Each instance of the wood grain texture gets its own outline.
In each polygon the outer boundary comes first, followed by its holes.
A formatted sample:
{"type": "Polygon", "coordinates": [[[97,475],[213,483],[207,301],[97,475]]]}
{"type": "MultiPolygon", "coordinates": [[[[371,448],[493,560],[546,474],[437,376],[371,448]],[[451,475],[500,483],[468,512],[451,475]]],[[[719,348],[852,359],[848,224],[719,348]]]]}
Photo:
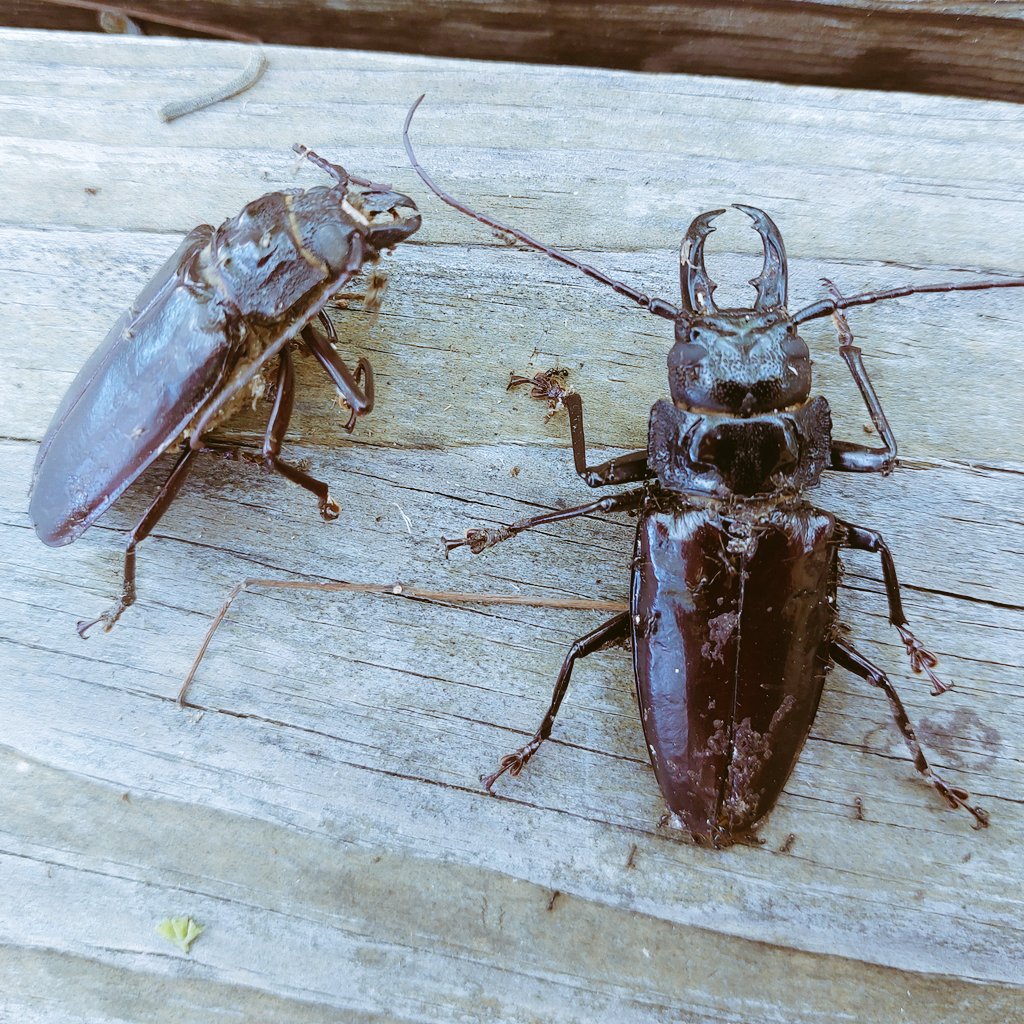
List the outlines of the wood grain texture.
{"type": "MultiPolygon", "coordinates": [[[[839,598],[857,644],[889,669],[936,764],[991,811],[993,827],[977,834],[916,778],[882,700],[845,672],[833,672],[807,748],[757,847],[702,851],[657,825],[662,808],[635,713],[628,653],[611,649],[580,664],[554,736],[520,779],[487,798],[477,779],[537,726],[567,644],[597,624],[588,612],[456,607],[384,595],[245,594],[212,646],[185,713],[172,700],[211,614],[234,582],[251,575],[410,582],[427,587],[621,599],[626,592],[632,521],[603,516],[528,535],[476,558],[442,558],[438,537],[589,498],[571,472],[564,419],[503,388],[509,371],[566,366],[584,396],[595,455],[643,444],[649,405],[664,393],[665,325],[539,255],[513,250],[427,196],[403,160],[399,126],[411,97],[429,92],[413,132],[421,158],[457,195],[671,299],[679,235],[694,213],[735,200],[769,208],[787,238],[797,303],[817,298],[825,272],[847,289],[1022,270],[1024,111],[1002,104],[687,78],[271,48],[269,72],[249,95],[167,126],[154,109],[245,62],[237,45],[6,31],[0,31],[0,293],[5,373],[0,376],[0,520],[4,568],[0,686],[0,1021],[481,1021],[1005,1022],[1022,1001],[1022,656],[1021,431],[1024,293],[923,297],[858,311],[851,319],[903,449],[904,467],[888,480],[832,476],[815,500],[887,536],[904,583],[908,615],[957,687],[937,700],[912,673],[887,622],[877,561],[851,554],[839,598]],[[378,409],[348,438],[326,383],[307,360],[288,451],[333,484],[343,519],[321,524],[312,498],[284,482],[232,464],[204,462],[140,555],[140,600],[112,633],[80,642],[73,623],[106,607],[117,586],[121,543],[166,470],[152,472],[80,541],[58,552],[42,548],[28,523],[25,495],[37,444],[64,389],[106,328],[193,224],[224,219],[261,192],[318,180],[288,152],[296,140],[417,196],[426,223],[388,262],[392,282],[376,323],[354,310],[334,315],[352,358],[368,354],[378,371],[378,409]],[[187,958],[155,934],[157,922],[188,913],[207,927],[187,958]]],[[[743,299],[757,266],[756,237],[738,213],[713,238],[708,260],[726,301],[743,299]]],[[[842,437],[862,437],[866,418],[823,324],[807,334],[842,437]]],[[[262,430],[255,414],[231,424],[230,436],[254,445],[262,430]]]]}
{"type": "MultiPolygon", "coordinates": [[[[892,89],[1024,101],[1024,5],[1016,0],[952,2],[937,0],[679,0],[667,4],[645,0],[503,0],[192,0],[186,6],[173,0],[137,0],[128,7],[157,18],[186,19],[257,37],[271,43],[344,47],[439,56],[607,67],[647,71],[723,75],[852,88],[892,89]]],[[[97,14],[47,0],[9,0],[0,11],[0,24],[96,31],[97,14]]],[[[142,22],[147,32],[189,33],[171,26],[142,22]]]]}

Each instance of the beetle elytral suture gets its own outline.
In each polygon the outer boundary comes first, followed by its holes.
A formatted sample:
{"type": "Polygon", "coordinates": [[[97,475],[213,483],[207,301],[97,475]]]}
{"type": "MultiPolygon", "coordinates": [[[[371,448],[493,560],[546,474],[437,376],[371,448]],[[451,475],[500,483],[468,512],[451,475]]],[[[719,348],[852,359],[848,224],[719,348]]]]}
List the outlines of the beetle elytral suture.
{"type": "Polygon", "coordinates": [[[169,508],[200,451],[258,462],[315,494],[324,519],[337,519],[339,510],[326,485],[279,456],[295,398],[292,347],[301,346],[318,361],[350,412],[346,430],[374,406],[373,372],[365,358],[353,374],[335,349],[338,334],[323,308],[361,269],[420,228],[421,218],[413,200],[387,186],[356,177],[301,145],[293,148],[332,178],[333,185],[268,193],[216,228],[204,224],[193,229],[116,323],[76,377],[55,414],[39,449],[30,490],[30,513],[37,535],[50,547],[74,542],[165,450],[181,450],[172,471],[129,537],[125,552],[123,586],[119,602],[95,620],[77,624],[80,636],[99,623],[107,631],[136,599],[135,550],[169,508]],[[261,452],[208,439],[208,433],[265,391],[263,366],[278,357],[273,401],[261,452]],[[312,326],[318,318],[324,333],[312,326]]]}
{"type": "Polygon", "coordinates": [[[581,272],[674,324],[674,342],[668,356],[669,394],[651,409],[647,447],[594,466],[587,461],[581,396],[564,393],[576,473],[591,487],[633,483],[640,486],[573,508],[535,515],[496,529],[470,529],[462,539],[446,541],[448,550],[467,545],[474,554],[534,527],[595,513],[638,512],[628,611],[618,614],[572,644],[559,672],[550,706],[534,736],[481,781],[489,791],[503,773],[517,776],[549,735],[577,660],[618,641],[631,641],[640,715],[654,772],[671,814],[697,840],[721,848],[748,836],[775,805],[811,729],[828,669],[835,663],[883,691],[917,770],[953,808],[964,807],[981,829],[989,818],[964,789],[948,784],[929,766],[900,698],[883,670],[857,651],[839,628],[835,608],[840,549],[875,552],[881,560],[890,623],[898,630],[914,670],[927,672],[936,694],[942,691],[934,656],[922,646],[906,623],[893,558],[881,534],[812,506],[803,496],[826,470],[889,473],[896,463],[896,444],[843,310],[918,293],[1024,287],[1024,278],[916,285],[844,296],[827,281],[829,295],[791,314],[788,309],[788,265],[781,233],[765,211],[736,203],[762,238],[763,262],[751,308],[718,308],[705,263],[704,246],[722,209],[695,217],[680,246],[681,306],[647,295],[599,270],[465,205],[440,188],[417,161],[407,133],[421,96],[405,120],[404,141],[412,166],[432,192],[454,209],[581,272]],[[839,354],[851,372],[882,444],[878,448],[833,439],[830,407],[824,397],[811,397],[811,359],[799,325],[831,315],[839,331],[839,354]]]}

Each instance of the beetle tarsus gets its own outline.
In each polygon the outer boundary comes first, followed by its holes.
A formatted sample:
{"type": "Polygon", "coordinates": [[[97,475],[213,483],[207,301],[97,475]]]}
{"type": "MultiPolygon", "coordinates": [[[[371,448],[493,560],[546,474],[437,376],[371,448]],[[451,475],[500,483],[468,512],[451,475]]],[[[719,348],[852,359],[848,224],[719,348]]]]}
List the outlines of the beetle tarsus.
{"type": "Polygon", "coordinates": [[[897,629],[900,635],[910,661],[912,670],[918,674],[924,673],[932,684],[932,696],[940,696],[953,688],[953,684],[944,682],[933,670],[938,664],[938,659],[933,653],[926,649],[910,629],[905,625],[897,625],[897,629]]]}
{"type": "Polygon", "coordinates": [[[451,551],[463,546],[468,546],[472,554],[479,554],[485,550],[511,537],[514,532],[509,526],[496,529],[489,529],[473,528],[467,529],[464,537],[456,539],[442,538],[444,544],[446,557],[451,551]]]}
{"type": "Polygon", "coordinates": [[[481,782],[485,790],[489,792],[494,784],[503,774],[508,773],[510,777],[517,777],[525,767],[542,742],[542,737],[535,735],[531,741],[512,753],[503,757],[497,770],[492,774],[485,776],[481,776],[481,782]]]}
{"type": "Polygon", "coordinates": [[[569,373],[567,369],[557,367],[530,377],[510,372],[508,390],[525,385],[531,387],[530,398],[548,402],[548,411],[544,418],[546,424],[556,413],[565,407],[564,399],[575,392],[566,383],[569,373]]]}
{"type": "Polygon", "coordinates": [[[102,625],[103,632],[110,632],[125,610],[135,602],[135,596],[133,592],[131,595],[125,595],[116,607],[108,610],[96,618],[90,621],[80,620],[76,626],[76,630],[82,639],[87,639],[91,630],[98,625],[102,625]]]}
{"type": "Polygon", "coordinates": [[[970,797],[969,792],[959,787],[948,787],[943,794],[951,808],[956,809],[961,807],[971,813],[975,820],[971,826],[976,830],[980,830],[989,826],[990,822],[990,815],[982,808],[968,802],[970,797]]]}
{"type": "Polygon", "coordinates": [[[901,699],[885,673],[845,641],[837,639],[831,645],[831,655],[838,664],[884,692],[889,702],[894,720],[913,758],[914,767],[940,794],[951,808],[964,808],[975,818],[974,829],[986,828],[989,823],[989,816],[987,812],[969,802],[970,794],[962,788],[950,785],[931,767],[924,753],[901,699]]]}
{"type": "Polygon", "coordinates": [[[108,615],[104,614],[93,620],[88,621],[84,620],[79,620],[76,626],[76,630],[81,639],[88,639],[89,632],[98,624],[104,623],[104,631],[109,631],[115,620],[109,620],[108,615]]]}

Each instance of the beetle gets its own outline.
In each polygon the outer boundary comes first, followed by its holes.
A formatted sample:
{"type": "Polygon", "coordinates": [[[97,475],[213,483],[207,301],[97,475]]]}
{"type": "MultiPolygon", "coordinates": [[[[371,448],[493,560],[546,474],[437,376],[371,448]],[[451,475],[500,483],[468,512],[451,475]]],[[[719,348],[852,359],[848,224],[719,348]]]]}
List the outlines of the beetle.
{"type": "Polygon", "coordinates": [[[216,228],[206,224],[195,227],[113,326],[76,377],[57,410],[38,451],[31,484],[29,511],[38,537],[50,547],[73,543],[165,450],[181,451],[172,470],[127,540],[121,596],[117,604],[92,621],[77,623],[81,637],[99,623],[108,631],[136,598],[135,550],[168,509],[201,451],[253,461],[290,479],[316,496],[323,519],[336,519],[340,511],[326,484],[280,456],[294,402],[293,346],[301,345],[318,361],[351,413],[345,429],[351,432],[358,417],[371,411],[374,403],[373,369],[364,357],[353,374],[336,351],[337,333],[323,308],[362,268],[420,228],[421,219],[414,200],[390,188],[355,176],[298,144],[293,149],[333,178],[333,185],[268,193],[216,228]],[[278,357],[273,401],[261,453],[210,439],[207,434],[266,391],[265,364],[278,357]],[[325,334],[312,326],[318,318],[325,334]]]}
{"type": "MultiPolygon", "coordinates": [[[[705,264],[704,245],[723,209],[701,213],[690,224],[680,246],[681,306],[648,296],[565,253],[470,208],[441,189],[417,161],[407,134],[416,105],[406,118],[404,142],[413,167],[430,190],[451,207],[587,275],[673,324],[674,340],[667,358],[670,400],[658,400],[650,412],[647,447],[593,466],[587,461],[582,398],[575,391],[560,394],[568,415],[575,471],[589,487],[639,483],[632,489],[573,508],[535,515],[503,527],[468,530],[461,539],[445,540],[447,551],[466,545],[475,554],[526,530],[592,513],[638,512],[628,608],[573,643],[558,674],[550,706],[534,736],[481,781],[488,792],[503,773],[517,776],[549,736],[576,661],[615,642],[630,642],[641,721],[651,762],[671,818],[699,842],[722,848],[751,835],[777,801],[813,724],[827,671],[836,663],[884,692],[916,768],[951,807],[969,810],[977,829],[988,825],[988,814],[930,767],[903,704],[884,671],[855,649],[839,627],[835,609],[840,549],[875,552],[881,560],[890,623],[897,629],[915,672],[926,671],[937,694],[945,688],[934,671],[937,661],[908,627],[891,552],[880,533],[815,507],[804,498],[826,470],[889,473],[897,463],[897,445],[843,311],[911,294],[1024,286],[1024,278],[910,286],[844,296],[829,283],[829,296],[790,313],[786,251],[780,231],[764,210],[736,203],[751,220],[762,241],[763,263],[751,308],[718,308],[705,264]],[[876,448],[832,439],[830,407],[824,397],[811,397],[811,359],[799,326],[827,315],[836,319],[840,355],[852,374],[882,443],[876,448]]],[[[547,399],[558,381],[513,378],[547,399]]]]}

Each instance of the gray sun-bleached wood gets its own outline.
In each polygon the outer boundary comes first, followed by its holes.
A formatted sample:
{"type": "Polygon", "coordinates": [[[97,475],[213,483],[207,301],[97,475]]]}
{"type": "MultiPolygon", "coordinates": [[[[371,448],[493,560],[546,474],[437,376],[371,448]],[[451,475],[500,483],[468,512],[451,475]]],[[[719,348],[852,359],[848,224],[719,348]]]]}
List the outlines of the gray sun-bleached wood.
{"type": "MultiPolygon", "coordinates": [[[[460,196],[669,299],[676,293],[675,246],[692,214],[735,200],[767,207],[786,234],[796,303],[816,299],[826,272],[845,289],[1023,270],[1024,110],[1007,105],[721,81],[271,48],[269,72],[249,95],[165,127],[154,109],[245,62],[235,45],[0,31],[0,287],[5,372],[0,376],[0,502],[4,572],[0,711],[0,1020],[21,1021],[716,1021],[1009,1021],[1022,1004],[1021,421],[1023,292],[921,298],[858,311],[851,320],[903,448],[904,467],[890,479],[831,477],[815,500],[887,536],[903,578],[908,615],[957,687],[939,699],[909,669],[886,619],[877,561],[850,555],[839,599],[856,644],[890,670],[937,765],[992,812],[992,828],[977,834],[916,777],[882,699],[846,673],[834,671],[804,754],[757,847],[702,851],[656,825],[662,809],[635,715],[628,653],[615,649],[581,663],[553,737],[520,779],[483,795],[477,778],[537,726],[567,644],[601,620],[591,612],[449,606],[390,597],[246,594],[210,648],[184,712],[172,700],[210,616],[233,583],[250,574],[408,583],[445,589],[621,599],[626,593],[632,522],[603,516],[524,536],[480,557],[441,558],[438,536],[589,498],[571,472],[565,419],[504,388],[508,372],[566,366],[583,395],[595,457],[644,444],[647,408],[664,393],[668,326],[538,255],[509,248],[428,196],[405,164],[399,126],[410,99],[429,92],[413,132],[423,161],[460,196]],[[392,282],[376,323],[354,310],[334,314],[351,359],[368,354],[377,369],[379,408],[348,438],[327,384],[306,360],[288,451],[331,482],[344,513],[323,525],[308,494],[243,466],[203,463],[140,554],[140,600],[111,634],[79,641],[73,623],[105,608],[116,590],[124,535],[161,479],[153,472],[77,544],[51,552],[31,532],[24,498],[37,445],[61,393],[114,318],[194,223],[221,220],[264,191],[320,180],[288,151],[296,140],[418,197],[426,223],[388,262],[392,282]],[[189,913],[207,928],[187,957],[158,937],[157,922],[189,913]]],[[[743,301],[758,263],[755,234],[733,213],[708,248],[721,299],[743,301]]],[[[865,415],[824,323],[806,331],[842,437],[864,437],[865,415]]],[[[231,425],[230,436],[256,445],[261,421],[253,414],[231,425]]]]}

